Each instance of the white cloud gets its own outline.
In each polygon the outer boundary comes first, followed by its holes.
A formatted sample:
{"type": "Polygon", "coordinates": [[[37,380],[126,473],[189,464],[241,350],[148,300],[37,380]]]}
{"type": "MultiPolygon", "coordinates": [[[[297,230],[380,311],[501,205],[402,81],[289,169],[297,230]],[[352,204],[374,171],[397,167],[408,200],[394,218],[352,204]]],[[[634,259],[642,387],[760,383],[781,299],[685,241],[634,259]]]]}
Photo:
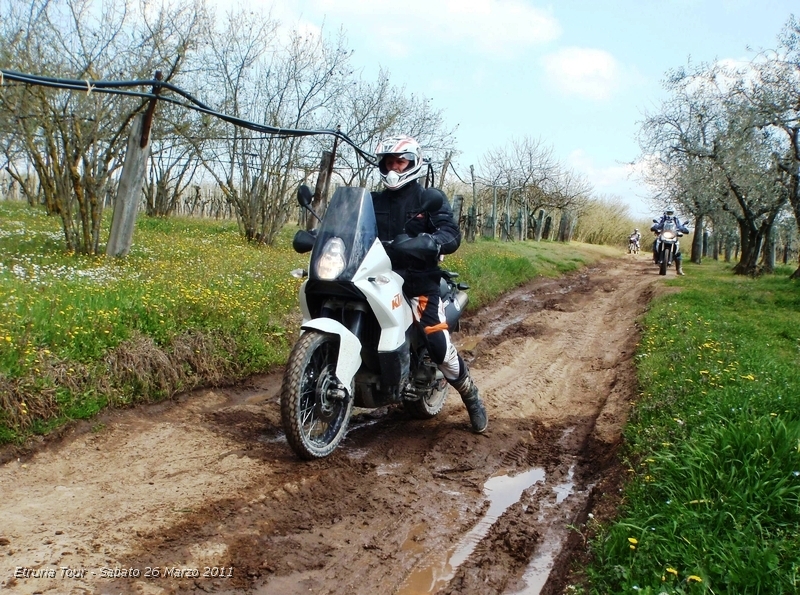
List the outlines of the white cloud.
{"type": "Polygon", "coordinates": [[[343,24],[351,37],[367,30],[370,38],[374,38],[379,49],[395,57],[416,56],[420,48],[455,47],[466,53],[487,53],[503,57],[513,57],[528,47],[553,41],[561,34],[561,28],[557,20],[547,11],[531,6],[523,0],[405,0],[400,3],[377,3],[372,0],[309,0],[307,5],[317,15],[343,24]]]}
{"type": "Polygon", "coordinates": [[[633,217],[649,218],[651,210],[647,203],[646,197],[642,195],[644,187],[637,182],[642,170],[647,164],[642,162],[624,163],[617,163],[606,166],[599,166],[593,157],[589,155],[582,149],[575,149],[569,156],[567,160],[568,165],[577,172],[585,175],[592,186],[596,195],[618,197],[628,205],[633,217]]]}
{"type": "Polygon", "coordinates": [[[569,165],[577,171],[585,173],[589,178],[593,186],[598,190],[602,192],[608,192],[613,188],[623,184],[627,184],[631,179],[632,175],[636,173],[638,166],[634,163],[621,163],[603,167],[598,167],[594,159],[590,156],[582,149],[576,149],[569,154],[568,161],[569,165]]]}
{"type": "Polygon", "coordinates": [[[621,69],[615,58],[609,53],[602,50],[588,48],[568,47],[546,56],[542,59],[546,74],[550,83],[556,87],[562,94],[578,96],[594,100],[606,100],[610,98],[621,82],[621,69]]]}

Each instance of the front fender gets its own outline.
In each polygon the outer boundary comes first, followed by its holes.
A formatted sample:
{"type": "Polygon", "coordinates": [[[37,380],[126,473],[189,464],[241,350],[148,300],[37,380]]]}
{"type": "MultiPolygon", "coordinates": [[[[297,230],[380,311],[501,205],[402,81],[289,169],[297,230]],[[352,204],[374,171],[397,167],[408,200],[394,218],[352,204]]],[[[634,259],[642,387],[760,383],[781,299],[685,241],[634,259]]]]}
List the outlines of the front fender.
{"type": "Polygon", "coordinates": [[[361,346],[360,339],[339,322],[329,318],[316,318],[301,324],[301,330],[316,330],[324,333],[336,335],[340,338],[339,352],[336,367],[336,376],[340,383],[351,392],[353,378],[360,366],[362,361],[360,356],[361,346]]]}

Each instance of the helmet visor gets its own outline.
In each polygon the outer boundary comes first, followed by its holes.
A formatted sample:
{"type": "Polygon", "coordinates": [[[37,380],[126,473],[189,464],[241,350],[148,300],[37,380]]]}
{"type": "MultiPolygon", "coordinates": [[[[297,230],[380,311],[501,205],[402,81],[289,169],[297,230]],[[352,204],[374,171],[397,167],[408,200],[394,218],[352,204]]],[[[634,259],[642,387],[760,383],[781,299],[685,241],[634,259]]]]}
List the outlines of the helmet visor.
{"type": "Polygon", "coordinates": [[[382,160],[382,158],[390,155],[398,158],[402,158],[407,160],[411,162],[415,162],[417,156],[413,152],[395,153],[388,152],[386,153],[378,153],[378,155],[382,160]]]}

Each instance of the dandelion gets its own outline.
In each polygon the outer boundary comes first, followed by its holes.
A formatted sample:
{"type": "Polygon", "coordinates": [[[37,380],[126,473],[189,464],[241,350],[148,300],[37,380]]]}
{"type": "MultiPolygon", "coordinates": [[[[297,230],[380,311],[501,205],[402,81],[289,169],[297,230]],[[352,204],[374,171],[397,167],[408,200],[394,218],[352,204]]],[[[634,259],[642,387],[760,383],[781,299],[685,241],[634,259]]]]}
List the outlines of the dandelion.
{"type": "Polygon", "coordinates": [[[666,572],[671,574],[677,577],[678,575],[678,571],[675,569],[671,567],[667,567],[666,570],[666,572]]]}
{"type": "Polygon", "coordinates": [[[637,539],[633,537],[629,537],[628,540],[631,544],[635,545],[638,544],[638,540],[637,539]]]}
{"type": "Polygon", "coordinates": [[[687,577],[687,582],[692,582],[692,581],[700,583],[703,582],[701,577],[695,575],[691,575],[687,577]]]}

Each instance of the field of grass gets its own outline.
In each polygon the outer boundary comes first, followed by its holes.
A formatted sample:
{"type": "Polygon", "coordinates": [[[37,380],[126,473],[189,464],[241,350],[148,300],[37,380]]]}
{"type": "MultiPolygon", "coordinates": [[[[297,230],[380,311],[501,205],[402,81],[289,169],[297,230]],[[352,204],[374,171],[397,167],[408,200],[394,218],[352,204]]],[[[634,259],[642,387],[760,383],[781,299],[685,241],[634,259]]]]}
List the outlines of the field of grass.
{"type": "MultiPolygon", "coordinates": [[[[300,282],[289,275],[290,270],[307,265],[307,255],[297,255],[291,248],[292,229],[286,229],[274,247],[249,245],[240,236],[233,221],[139,218],[130,255],[122,260],[66,254],[59,220],[19,203],[0,201],[0,443],[18,441],[33,433],[45,433],[73,418],[89,418],[105,407],[162,399],[191,388],[230,382],[284,363],[296,334],[299,317],[297,294],[300,282]]],[[[504,244],[493,240],[467,244],[446,259],[445,266],[462,274],[460,279],[471,285],[469,308],[475,308],[535,276],[563,274],[605,256],[620,254],[619,249],[582,244],[526,243],[504,244]]]]}
{"type": "Polygon", "coordinates": [[[637,356],[641,392],[625,431],[625,454],[630,476],[618,518],[612,523],[590,527],[596,534],[591,544],[594,564],[585,571],[591,585],[586,592],[661,594],[685,593],[772,594],[800,593],[800,283],[787,279],[794,267],[757,279],[733,276],[728,266],[708,260],[699,266],[687,265],[687,276],[670,282],[682,290],[654,302],[644,320],[645,331],[637,356]]]}

